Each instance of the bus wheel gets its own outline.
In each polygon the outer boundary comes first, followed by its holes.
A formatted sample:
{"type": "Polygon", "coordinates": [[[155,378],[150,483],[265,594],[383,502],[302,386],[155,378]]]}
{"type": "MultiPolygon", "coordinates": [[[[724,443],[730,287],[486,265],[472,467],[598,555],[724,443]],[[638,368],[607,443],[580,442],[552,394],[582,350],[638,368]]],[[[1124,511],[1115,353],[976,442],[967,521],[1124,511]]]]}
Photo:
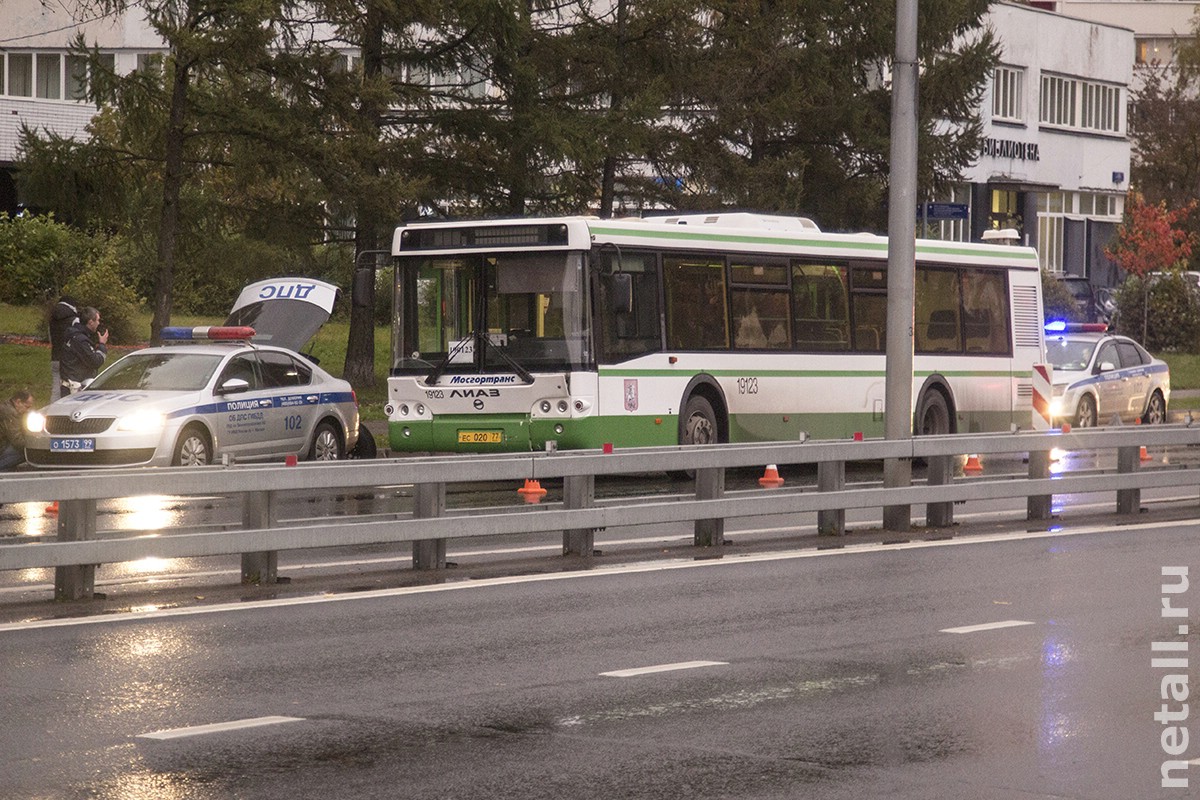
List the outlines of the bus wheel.
{"type": "Polygon", "coordinates": [[[945,398],[939,391],[930,390],[922,397],[918,410],[916,424],[916,433],[923,436],[932,435],[942,435],[950,433],[950,414],[945,398]]]}
{"type": "Polygon", "coordinates": [[[1161,393],[1155,391],[1151,397],[1145,414],[1142,421],[1147,424],[1161,424],[1167,421],[1166,405],[1161,393]]]}
{"type": "Polygon", "coordinates": [[[697,444],[710,444],[719,442],[716,416],[710,402],[703,397],[694,395],[688,401],[684,410],[680,444],[688,445],[697,444]]]}
{"type": "Polygon", "coordinates": [[[1095,427],[1097,423],[1097,411],[1096,402],[1090,394],[1085,394],[1081,399],[1079,403],[1075,419],[1075,427],[1095,427]]]}

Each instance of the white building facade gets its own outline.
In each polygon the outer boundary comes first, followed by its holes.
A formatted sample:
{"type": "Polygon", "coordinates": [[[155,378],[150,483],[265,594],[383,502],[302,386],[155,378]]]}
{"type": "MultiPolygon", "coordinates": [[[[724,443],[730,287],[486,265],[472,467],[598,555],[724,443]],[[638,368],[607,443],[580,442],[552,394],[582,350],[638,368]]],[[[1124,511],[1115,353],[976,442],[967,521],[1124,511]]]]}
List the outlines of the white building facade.
{"type": "Polygon", "coordinates": [[[987,230],[1016,228],[1021,241],[1037,248],[1043,267],[1050,271],[1089,277],[1095,286],[1112,286],[1118,282],[1117,269],[1103,252],[1122,216],[1129,179],[1131,148],[1127,133],[1127,108],[1133,69],[1134,34],[1128,28],[1076,19],[1024,5],[999,2],[989,10],[988,21],[1000,44],[1001,56],[981,108],[985,139],[981,154],[949,201],[970,206],[969,220],[940,223],[942,237],[978,241],[987,230]]]}

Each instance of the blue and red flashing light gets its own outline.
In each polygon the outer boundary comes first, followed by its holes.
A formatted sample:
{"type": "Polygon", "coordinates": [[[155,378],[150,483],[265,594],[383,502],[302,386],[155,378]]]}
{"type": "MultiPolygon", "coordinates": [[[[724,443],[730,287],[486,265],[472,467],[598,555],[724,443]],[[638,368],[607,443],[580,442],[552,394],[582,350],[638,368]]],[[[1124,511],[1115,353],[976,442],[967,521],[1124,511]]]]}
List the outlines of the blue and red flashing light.
{"type": "Polygon", "coordinates": [[[252,338],[255,334],[255,329],[248,326],[200,326],[198,327],[163,327],[160,332],[160,338],[164,341],[197,341],[201,340],[218,341],[247,340],[252,338]]]}
{"type": "Polygon", "coordinates": [[[1107,323],[1093,323],[1071,322],[1063,320],[1054,320],[1044,324],[1044,331],[1047,333],[1080,333],[1084,332],[1099,333],[1107,332],[1109,327],[1107,323]]]}

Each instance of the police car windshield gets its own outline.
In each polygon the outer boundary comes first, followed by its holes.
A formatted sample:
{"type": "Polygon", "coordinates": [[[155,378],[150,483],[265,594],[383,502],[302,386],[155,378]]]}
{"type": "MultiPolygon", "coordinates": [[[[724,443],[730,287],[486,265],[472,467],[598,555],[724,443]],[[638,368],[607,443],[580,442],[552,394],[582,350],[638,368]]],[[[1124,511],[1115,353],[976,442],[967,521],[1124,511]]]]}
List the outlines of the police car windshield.
{"type": "Polygon", "coordinates": [[[1060,338],[1047,340],[1047,358],[1055,369],[1076,371],[1086,369],[1090,362],[1097,343],[1094,341],[1060,338]]]}
{"type": "Polygon", "coordinates": [[[88,388],[94,390],[138,390],[193,391],[201,389],[206,385],[223,358],[219,355],[179,352],[158,352],[127,355],[100,374],[88,388]]]}

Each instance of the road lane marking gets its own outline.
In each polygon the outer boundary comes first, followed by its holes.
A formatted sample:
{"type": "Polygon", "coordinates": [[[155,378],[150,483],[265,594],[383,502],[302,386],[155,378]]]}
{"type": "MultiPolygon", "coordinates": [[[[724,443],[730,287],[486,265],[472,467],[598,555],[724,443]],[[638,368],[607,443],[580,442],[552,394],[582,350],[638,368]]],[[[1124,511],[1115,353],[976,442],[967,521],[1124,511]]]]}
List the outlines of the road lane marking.
{"type": "MultiPolygon", "coordinates": [[[[580,580],[678,570],[726,568],[758,563],[818,558],[831,558],[947,547],[969,547],[979,545],[1084,536],[1111,533],[1131,534],[1141,530],[1157,530],[1165,527],[1162,521],[1147,523],[1089,527],[1070,530],[1035,531],[989,534],[954,539],[922,540],[889,545],[875,544],[849,545],[843,548],[824,550],[800,550],[742,555],[728,555],[721,559],[699,560],[688,558],[626,564],[580,572],[546,573],[458,581],[448,583],[331,594],[312,595],[256,601],[161,609],[87,617],[52,618],[0,624],[0,633],[58,627],[136,623],[158,619],[253,611],[275,608],[344,602],[359,602],[401,596],[568,580],[580,580]]],[[[1183,521],[1169,524],[1182,527],[1190,523],[1183,521]]]]}
{"type": "Polygon", "coordinates": [[[303,718],[280,716],[268,716],[197,726],[164,730],[141,734],[137,738],[160,740],[167,740],[249,728],[293,722],[303,721],[303,718]]]}
{"type": "Polygon", "coordinates": [[[637,668],[618,670],[598,673],[602,676],[623,678],[655,673],[691,669],[712,666],[726,666],[729,662],[711,661],[688,661],[637,668]]]}
{"type": "Polygon", "coordinates": [[[984,631],[1035,624],[1034,622],[1021,620],[1007,620],[998,622],[980,624],[965,626],[943,629],[939,632],[946,633],[963,634],[984,631]]]}

